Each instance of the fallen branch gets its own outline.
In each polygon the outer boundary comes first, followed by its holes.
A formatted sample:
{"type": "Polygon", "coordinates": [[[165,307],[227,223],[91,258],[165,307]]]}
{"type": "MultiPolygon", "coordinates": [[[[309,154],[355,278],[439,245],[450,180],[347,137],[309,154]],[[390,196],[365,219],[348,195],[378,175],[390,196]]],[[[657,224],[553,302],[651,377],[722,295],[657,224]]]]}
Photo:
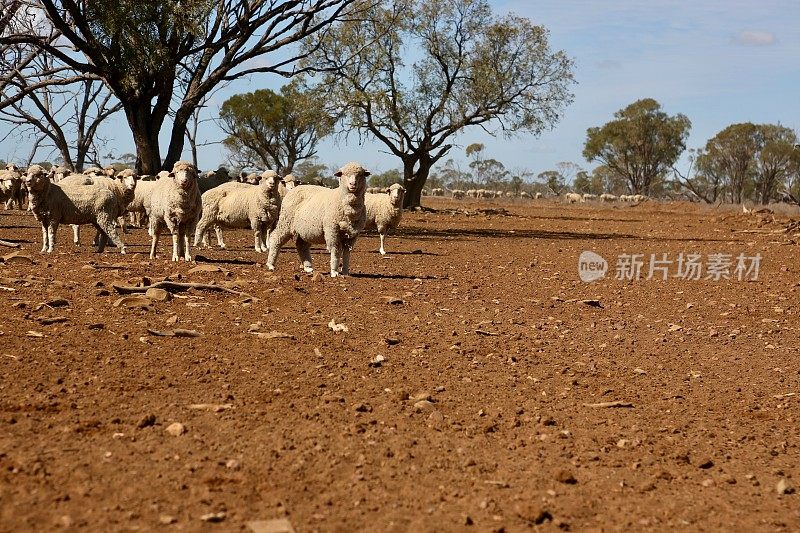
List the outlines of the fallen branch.
{"type": "Polygon", "coordinates": [[[15,243],[3,240],[0,240],[0,246],[2,246],[14,248],[20,248],[22,244],[16,243],[15,243]]]}
{"type": "Polygon", "coordinates": [[[608,402],[595,403],[587,404],[582,404],[586,407],[597,408],[629,408],[633,407],[633,403],[622,401],[612,401],[608,402]]]}
{"type": "Polygon", "coordinates": [[[257,301],[258,298],[246,293],[217,285],[202,283],[185,283],[169,281],[160,281],[144,287],[120,285],[121,284],[112,284],[113,289],[122,294],[144,293],[151,288],[160,288],[172,292],[183,292],[191,289],[212,291],[219,292],[225,292],[252,299],[257,301]]]}

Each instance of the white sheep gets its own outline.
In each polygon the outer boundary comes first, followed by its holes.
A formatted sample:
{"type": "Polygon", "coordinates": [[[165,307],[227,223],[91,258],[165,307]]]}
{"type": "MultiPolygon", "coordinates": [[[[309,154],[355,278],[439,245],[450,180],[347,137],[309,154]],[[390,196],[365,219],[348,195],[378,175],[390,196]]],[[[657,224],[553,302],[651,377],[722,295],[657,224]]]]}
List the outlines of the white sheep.
{"type": "Polygon", "coordinates": [[[434,196],[443,196],[446,194],[445,193],[444,189],[440,188],[435,188],[431,190],[431,195],[434,196]]]}
{"type": "Polygon", "coordinates": [[[5,201],[5,209],[11,209],[16,201],[18,209],[22,210],[26,195],[26,191],[23,185],[23,173],[15,164],[7,164],[4,170],[0,171],[0,201],[5,201]]]}
{"type": "Polygon", "coordinates": [[[644,195],[641,194],[631,195],[631,201],[639,203],[648,200],[648,197],[644,195]]]}
{"type": "Polygon", "coordinates": [[[603,202],[616,202],[619,198],[615,195],[607,193],[604,193],[599,196],[600,201],[603,202]]]}
{"type": "Polygon", "coordinates": [[[152,193],[156,186],[157,177],[145,175],[140,177],[134,190],[133,198],[127,207],[132,224],[138,227],[142,226],[143,222],[149,219],[149,215],[152,193]]]}
{"type": "MultiPolygon", "coordinates": [[[[58,184],[67,186],[80,185],[97,185],[105,187],[113,193],[117,202],[119,215],[117,221],[118,226],[122,228],[124,233],[128,233],[125,226],[124,214],[134,197],[137,178],[134,170],[126,169],[119,174],[116,178],[111,178],[104,175],[92,175],[72,174],[62,179],[58,184]]],[[[80,226],[73,223],[73,241],[77,246],[80,242],[80,226]]],[[[95,244],[100,235],[99,231],[95,238],[95,244]]]]}
{"type": "Polygon", "coordinates": [[[295,187],[299,184],[296,179],[292,174],[287,174],[283,179],[279,181],[279,192],[281,199],[285,196],[287,192],[295,187]]]}
{"type": "Polygon", "coordinates": [[[535,199],[542,199],[543,197],[543,193],[539,192],[536,192],[535,195],[535,199]]]}
{"type": "Polygon", "coordinates": [[[568,203],[572,204],[573,203],[580,203],[585,201],[582,195],[577,193],[566,193],[565,195],[565,199],[568,203]]]}
{"type": "Polygon", "coordinates": [[[269,239],[269,252],[267,266],[270,270],[274,270],[280,247],[293,237],[301,261],[306,272],[313,272],[310,245],[316,243],[324,243],[331,255],[330,262],[330,277],[339,276],[339,267],[341,258],[341,274],[348,275],[351,251],[366,222],[366,210],[364,200],[366,189],[366,178],[371,174],[359,164],[351,161],[334,174],[339,178],[339,188],[331,189],[314,185],[300,185],[288,192],[282,202],[278,222],[269,239]]]}
{"type": "Polygon", "coordinates": [[[384,240],[389,231],[396,228],[400,221],[402,214],[402,206],[405,192],[405,188],[398,184],[394,184],[388,188],[388,193],[378,194],[371,194],[367,193],[365,197],[366,215],[366,219],[365,230],[377,229],[380,239],[380,254],[385,256],[384,240]]]}
{"type": "Polygon", "coordinates": [[[592,201],[597,199],[597,195],[589,193],[585,193],[582,195],[584,203],[585,202],[588,201],[592,201]]]}
{"type": "Polygon", "coordinates": [[[196,168],[190,163],[183,161],[179,161],[174,164],[173,169],[167,176],[156,181],[150,196],[149,231],[152,236],[150,259],[155,258],[157,245],[162,230],[165,226],[172,235],[173,247],[172,261],[178,261],[181,256],[187,261],[192,261],[190,249],[190,236],[193,235],[201,214],[202,202],[197,182],[198,177],[196,168]]]}
{"type": "Polygon", "coordinates": [[[477,198],[477,190],[473,189],[470,189],[466,191],[466,196],[472,198],[477,198]]]}
{"type": "Polygon", "coordinates": [[[31,209],[42,226],[43,247],[41,251],[51,253],[55,247],[57,230],[60,223],[75,224],[93,224],[99,233],[98,252],[103,251],[109,237],[123,255],[127,251],[118,234],[114,220],[120,215],[118,202],[114,194],[104,186],[90,183],[84,184],[52,184],[50,173],[38,165],[31,165],[25,177],[25,183],[29,191],[31,209]]]}
{"type": "Polygon", "coordinates": [[[201,240],[207,245],[207,233],[212,226],[215,230],[218,244],[222,250],[226,248],[221,227],[234,228],[242,228],[249,227],[254,231],[255,252],[268,252],[268,235],[278,219],[281,201],[278,189],[279,180],[275,171],[268,170],[262,173],[259,185],[252,185],[234,182],[221,185],[202,194],[202,215],[195,232],[194,243],[196,247],[201,240]]]}
{"type": "Polygon", "coordinates": [[[465,191],[459,189],[456,189],[452,190],[452,195],[453,199],[463,199],[466,195],[465,191]]]}
{"type": "Polygon", "coordinates": [[[211,189],[227,183],[232,180],[226,167],[221,166],[215,171],[211,171],[205,172],[199,175],[198,183],[198,187],[201,193],[201,194],[211,189]]]}

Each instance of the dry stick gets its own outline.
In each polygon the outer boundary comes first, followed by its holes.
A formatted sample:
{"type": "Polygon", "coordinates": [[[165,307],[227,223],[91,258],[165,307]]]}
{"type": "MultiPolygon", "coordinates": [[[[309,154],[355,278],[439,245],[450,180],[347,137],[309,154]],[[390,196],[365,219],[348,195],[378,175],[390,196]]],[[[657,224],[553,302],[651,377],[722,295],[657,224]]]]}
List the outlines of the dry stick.
{"type": "Polygon", "coordinates": [[[582,404],[586,407],[599,408],[622,408],[633,407],[633,403],[622,401],[609,401],[611,402],[592,403],[588,403],[582,404]]]}
{"type": "Polygon", "coordinates": [[[225,292],[252,299],[257,301],[259,299],[249,294],[243,292],[230,289],[217,285],[201,283],[183,283],[168,281],[162,281],[144,287],[128,286],[113,284],[111,285],[119,294],[145,293],[149,288],[160,288],[172,292],[182,292],[190,289],[205,290],[221,292],[225,292]]]}
{"type": "Polygon", "coordinates": [[[3,240],[0,240],[0,246],[2,246],[14,248],[20,248],[22,244],[16,243],[15,243],[3,240]]]}

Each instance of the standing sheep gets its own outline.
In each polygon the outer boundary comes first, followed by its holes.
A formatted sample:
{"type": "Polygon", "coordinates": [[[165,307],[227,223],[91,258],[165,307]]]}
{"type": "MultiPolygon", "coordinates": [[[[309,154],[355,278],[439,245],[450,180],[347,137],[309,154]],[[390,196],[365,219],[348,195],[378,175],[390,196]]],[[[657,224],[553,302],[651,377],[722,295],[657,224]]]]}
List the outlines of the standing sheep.
{"type": "Polygon", "coordinates": [[[25,182],[30,195],[30,205],[35,217],[42,225],[43,246],[41,251],[51,253],[55,247],[58,226],[62,223],[73,224],[92,224],[99,232],[98,252],[102,252],[109,237],[124,255],[126,249],[116,230],[115,220],[120,214],[119,206],[116,197],[107,187],[95,184],[68,184],[62,185],[51,183],[50,174],[39,165],[31,165],[25,177],[25,182]]]}
{"type": "Polygon", "coordinates": [[[211,189],[227,183],[231,181],[227,167],[221,166],[215,171],[209,171],[199,175],[198,183],[198,187],[201,193],[201,194],[211,189]]]}
{"type": "Polygon", "coordinates": [[[152,236],[150,259],[155,258],[156,250],[161,231],[165,226],[172,235],[173,248],[172,261],[178,261],[181,256],[187,261],[192,261],[190,250],[190,236],[193,235],[201,214],[202,202],[197,182],[198,177],[196,168],[190,163],[183,161],[178,161],[167,176],[156,181],[150,196],[149,228],[152,236]]]}
{"type": "Polygon", "coordinates": [[[380,254],[385,255],[384,243],[385,237],[389,230],[396,228],[400,221],[402,214],[402,207],[405,190],[400,184],[394,184],[389,187],[388,194],[366,194],[365,198],[366,214],[366,219],[365,230],[375,229],[378,231],[380,239],[380,254]]]}
{"type": "Polygon", "coordinates": [[[268,269],[273,271],[281,246],[294,237],[297,250],[305,271],[312,272],[310,245],[316,243],[324,243],[330,253],[330,276],[336,278],[341,258],[341,274],[345,275],[349,274],[349,264],[351,252],[360,231],[362,231],[366,222],[366,210],[364,200],[366,188],[366,178],[371,174],[359,164],[351,161],[334,174],[339,178],[339,188],[333,189],[312,185],[301,185],[288,192],[281,205],[279,220],[269,239],[269,254],[267,264],[268,269]]]}
{"type": "Polygon", "coordinates": [[[581,195],[577,193],[566,193],[565,195],[565,199],[568,203],[572,204],[573,203],[580,203],[585,201],[582,195],[581,195]]]}
{"type": "Polygon", "coordinates": [[[251,185],[239,183],[227,183],[214,188],[202,194],[202,215],[195,232],[194,245],[197,246],[201,240],[207,243],[207,232],[211,227],[215,228],[218,244],[222,249],[226,248],[221,227],[234,228],[250,227],[254,233],[255,252],[268,252],[267,240],[270,231],[278,219],[281,201],[278,189],[279,180],[275,171],[269,170],[262,173],[259,185],[251,185]]]}
{"type": "Polygon", "coordinates": [[[5,209],[11,209],[16,202],[18,209],[22,210],[26,195],[26,191],[23,185],[23,173],[15,164],[7,164],[4,171],[0,171],[0,201],[5,201],[5,209]]]}
{"type": "MultiPolygon", "coordinates": [[[[60,185],[72,186],[79,185],[96,185],[105,187],[113,193],[117,202],[119,215],[117,221],[118,226],[123,228],[123,233],[127,233],[125,225],[124,214],[134,197],[137,178],[134,170],[126,169],[119,174],[116,178],[110,178],[104,175],[97,175],[87,176],[79,174],[73,174],[61,180],[60,185]]],[[[80,244],[80,240],[79,225],[72,225],[73,231],[73,240],[76,245],[80,244]]],[[[100,236],[99,232],[95,238],[95,243],[100,236]]]]}
{"type": "Polygon", "coordinates": [[[298,185],[295,177],[291,174],[287,174],[279,183],[279,193],[281,198],[285,197],[286,193],[291,190],[298,185]]]}

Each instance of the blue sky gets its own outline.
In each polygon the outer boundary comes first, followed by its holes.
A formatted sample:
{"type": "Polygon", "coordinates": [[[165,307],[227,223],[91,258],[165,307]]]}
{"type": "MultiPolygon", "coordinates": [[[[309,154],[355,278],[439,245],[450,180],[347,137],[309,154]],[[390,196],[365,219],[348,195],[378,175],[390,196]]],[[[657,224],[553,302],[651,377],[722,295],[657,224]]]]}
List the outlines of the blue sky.
{"type": "MultiPolygon", "coordinates": [[[[538,138],[527,135],[512,139],[494,138],[475,128],[459,136],[450,156],[465,163],[464,147],[476,141],[486,145],[485,155],[499,160],[511,169],[525,168],[537,173],[555,168],[556,163],[569,160],[589,170],[593,166],[581,157],[587,127],[600,126],[612,118],[614,112],[641,98],[655,98],[669,114],[684,113],[693,122],[688,147],[697,147],[729,124],[746,121],[783,124],[800,132],[800,2],[785,0],[642,1],[626,0],[591,1],[571,0],[545,1],[515,0],[489,0],[497,13],[515,12],[549,28],[551,47],[565,52],[576,61],[575,99],[559,123],[538,138]]],[[[387,154],[381,144],[369,143],[359,147],[356,135],[348,142],[323,141],[319,154],[322,161],[335,166],[354,159],[376,172],[400,167],[399,161],[387,154]]],[[[216,94],[207,114],[211,116],[228,95],[264,87],[277,88],[284,80],[273,76],[263,76],[237,82],[216,94]]],[[[134,151],[132,140],[120,115],[120,121],[105,128],[105,134],[113,139],[108,146],[118,154],[134,151]]],[[[200,168],[214,168],[226,158],[223,148],[215,144],[201,150],[200,168]]],[[[0,158],[13,159],[26,155],[28,147],[7,142],[0,145],[0,158]]],[[[218,141],[224,134],[208,123],[200,137],[218,141]]],[[[166,151],[168,129],[163,132],[162,152],[166,151]]]]}

